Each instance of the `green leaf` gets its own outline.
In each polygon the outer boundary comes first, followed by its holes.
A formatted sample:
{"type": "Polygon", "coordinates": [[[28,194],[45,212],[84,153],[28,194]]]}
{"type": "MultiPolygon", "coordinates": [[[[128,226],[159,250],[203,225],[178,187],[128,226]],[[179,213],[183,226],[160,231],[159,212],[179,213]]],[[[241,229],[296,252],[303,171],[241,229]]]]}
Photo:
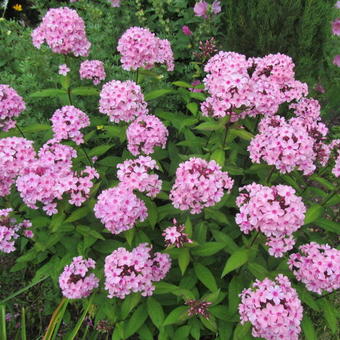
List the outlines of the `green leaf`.
{"type": "Polygon", "coordinates": [[[180,340],[187,340],[189,337],[189,335],[191,327],[187,325],[184,325],[184,326],[177,328],[176,332],[174,334],[173,339],[180,340]]]}
{"type": "Polygon", "coordinates": [[[324,317],[328,326],[333,334],[335,334],[336,333],[338,328],[337,325],[337,319],[335,309],[333,305],[325,298],[323,298],[318,301],[318,302],[323,312],[324,317]]]}
{"type": "Polygon", "coordinates": [[[254,262],[251,262],[247,264],[248,271],[249,270],[257,279],[261,280],[265,279],[268,275],[268,271],[263,266],[259,264],[254,262]]]}
{"type": "Polygon", "coordinates": [[[314,328],[313,323],[309,317],[308,317],[305,312],[304,315],[301,325],[306,340],[317,340],[317,336],[314,328]]]}
{"type": "Polygon", "coordinates": [[[71,78],[69,74],[65,75],[67,76],[61,75],[60,74],[59,81],[62,87],[62,89],[67,90],[70,86],[71,78]]]}
{"type": "Polygon", "coordinates": [[[185,320],[189,318],[187,311],[188,311],[188,307],[184,306],[180,306],[172,310],[168,315],[164,321],[162,326],[166,326],[171,325],[177,323],[183,322],[185,320]]]}
{"type": "Polygon", "coordinates": [[[190,84],[186,82],[182,81],[176,81],[171,83],[174,85],[180,87],[189,88],[191,88],[194,87],[190,84]]]}
{"type": "Polygon", "coordinates": [[[46,89],[32,93],[29,97],[34,98],[51,97],[53,98],[65,95],[67,95],[67,91],[66,91],[63,89],[56,89],[50,88],[52,89],[46,89]]]}
{"type": "Polygon", "coordinates": [[[204,122],[195,127],[194,129],[204,131],[214,131],[222,129],[225,127],[218,122],[212,121],[206,121],[208,122],[204,122]]]}
{"type": "Polygon", "coordinates": [[[95,147],[89,151],[89,156],[91,157],[96,156],[100,156],[104,154],[110,149],[114,146],[112,145],[100,145],[95,147]]]}
{"type": "Polygon", "coordinates": [[[145,305],[143,304],[138,307],[132,315],[126,325],[124,334],[126,338],[130,337],[131,336],[138,331],[138,330],[144,323],[148,316],[148,315],[145,311],[145,305]]]}
{"type": "Polygon", "coordinates": [[[183,276],[190,262],[190,253],[188,248],[181,248],[179,249],[178,260],[179,266],[182,274],[183,276]]]}
{"type": "Polygon", "coordinates": [[[133,293],[135,294],[128,295],[124,300],[121,306],[120,312],[120,316],[122,320],[125,320],[129,314],[132,310],[132,309],[136,307],[141,299],[141,295],[138,293],[133,293]]]}
{"type": "Polygon", "coordinates": [[[329,231],[335,233],[339,233],[340,230],[339,223],[328,220],[323,218],[318,218],[314,223],[318,226],[327,231],[329,231]]]}
{"type": "Polygon", "coordinates": [[[64,221],[67,222],[73,222],[83,218],[89,214],[90,213],[90,209],[87,207],[81,207],[72,212],[72,214],[64,221]]]}
{"type": "Polygon", "coordinates": [[[247,141],[250,141],[254,136],[254,135],[244,129],[229,129],[230,133],[234,136],[241,137],[239,138],[243,139],[247,141]]]}
{"type": "Polygon", "coordinates": [[[184,299],[194,299],[195,297],[193,293],[190,290],[182,288],[172,284],[167,283],[167,282],[162,281],[160,282],[156,282],[155,285],[156,289],[154,294],[158,295],[159,294],[167,294],[169,293],[183,298],[184,299]]]}
{"type": "Polygon", "coordinates": [[[225,151],[220,149],[216,149],[212,154],[210,158],[210,160],[214,160],[222,167],[224,166],[225,160],[225,151]]]}
{"type": "Polygon", "coordinates": [[[192,250],[192,254],[196,256],[210,256],[215,254],[221,250],[226,246],[225,243],[221,242],[207,242],[197,247],[192,250]]]}
{"type": "Polygon", "coordinates": [[[154,298],[152,297],[148,297],[147,300],[147,308],[148,314],[150,317],[155,326],[159,329],[163,322],[165,317],[164,314],[163,308],[159,302],[154,298]]]}
{"type": "Polygon", "coordinates": [[[22,131],[25,133],[30,133],[42,131],[46,131],[51,129],[51,126],[46,124],[31,124],[27,127],[22,128],[22,131]]]}
{"type": "Polygon", "coordinates": [[[199,263],[195,263],[194,266],[194,270],[197,277],[211,292],[215,292],[218,288],[214,276],[208,268],[203,265],[199,263]]]}
{"type": "Polygon", "coordinates": [[[150,224],[151,227],[154,228],[158,220],[158,213],[156,204],[150,199],[146,197],[143,200],[145,203],[148,210],[148,215],[147,220],[150,224]]]}
{"type": "Polygon", "coordinates": [[[191,98],[193,98],[197,99],[201,101],[204,101],[206,99],[206,95],[202,93],[196,92],[190,92],[190,94],[189,94],[191,98]]]}
{"type": "Polygon", "coordinates": [[[298,287],[294,287],[298,293],[298,295],[301,301],[306,304],[311,308],[316,311],[319,312],[320,310],[319,306],[313,296],[308,293],[304,287],[296,286],[298,287]]]}
{"type": "Polygon", "coordinates": [[[194,115],[196,115],[198,111],[198,104],[195,102],[191,102],[186,105],[186,106],[189,111],[194,115]]]}
{"type": "Polygon", "coordinates": [[[84,236],[90,236],[96,239],[105,240],[105,238],[98,232],[92,228],[87,226],[82,225],[78,225],[76,228],[77,231],[84,236]]]}
{"type": "Polygon", "coordinates": [[[240,249],[232,254],[228,259],[223,270],[221,277],[223,277],[229,273],[230,272],[240,267],[245,264],[248,260],[249,255],[249,251],[245,249],[240,249]]]}
{"type": "Polygon", "coordinates": [[[78,87],[76,88],[72,88],[70,92],[72,95],[85,96],[95,96],[99,95],[99,91],[97,88],[93,87],[78,87]]]}
{"type": "Polygon", "coordinates": [[[321,205],[317,204],[314,204],[308,209],[305,215],[304,225],[309,224],[315,221],[321,217],[323,213],[324,209],[321,205]]]}
{"type": "Polygon", "coordinates": [[[175,93],[175,91],[170,89],[157,89],[159,90],[154,90],[145,94],[144,97],[146,101],[152,100],[157,98],[171,93],[175,93]]]}
{"type": "Polygon", "coordinates": [[[254,339],[250,336],[251,324],[250,322],[246,322],[243,326],[239,323],[236,327],[234,331],[233,340],[243,340],[254,339]]]}
{"type": "Polygon", "coordinates": [[[336,188],[332,183],[325,179],[317,176],[318,175],[312,175],[310,178],[310,180],[312,180],[316,181],[322,185],[327,189],[332,191],[336,189],[336,188]]]}
{"type": "Polygon", "coordinates": [[[243,283],[240,277],[238,276],[233,276],[233,277],[230,282],[228,288],[228,304],[229,312],[232,314],[236,313],[240,300],[239,294],[240,294],[244,287],[243,283]]]}

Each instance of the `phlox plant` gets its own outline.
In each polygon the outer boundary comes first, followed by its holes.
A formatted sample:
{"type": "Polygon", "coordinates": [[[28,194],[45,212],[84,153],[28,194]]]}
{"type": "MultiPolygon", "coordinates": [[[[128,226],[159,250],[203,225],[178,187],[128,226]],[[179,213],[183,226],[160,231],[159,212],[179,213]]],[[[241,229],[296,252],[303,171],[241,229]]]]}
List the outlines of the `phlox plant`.
{"type": "MultiPolygon", "coordinates": [[[[166,88],[161,87],[160,74],[172,74],[177,67],[171,43],[146,27],[133,26],[123,33],[116,44],[125,80],[108,77],[109,62],[88,58],[93,45],[86,35],[86,24],[78,12],[69,6],[48,11],[32,34],[32,43],[36,48],[50,49],[56,61],[52,72],[59,73],[55,86],[30,93],[31,99],[59,102],[59,109],[44,113],[50,120],[27,126],[21,115],[25,108],[25,98],[8,84],[0,84],[0,249],[4,253],[16,251],[17,259],[12,271],[24,270],[32,265],[38,268],[27,289],[44,280],[52,280],[59,302],[44,333],[44,338],[95,339],[97,330],[104,331],[114,339],[252,339],[258,337],[266,339],[315,339],[317,335],[309,311],[321,314],[334,337],[338,335],[336,307],[332,298],[339,288],[340,274],[339,225],[338,206],[340,202],[339,185],[340,142],[322,121],[321,108],[317,100],[310,97],[307,85],[295,78],[294,63],[289,56],[279,53],[249,58],[236,52],[208,50],[200,70],[202,85],[198,88],[181,79],[168,81],[166,88]],[[71,313],[76,309],[81,310],[77,319],[71,313]]],[[[219,1],[209,1],[206,13],[203,6],[195,10],[203,16],[220,14],[219,1]]],[[[4,306],[0,310],[1,334],[5,334],[4,306]]],[[[1,301],[0,306],[11,300],[15,294],[1,301]]]]}

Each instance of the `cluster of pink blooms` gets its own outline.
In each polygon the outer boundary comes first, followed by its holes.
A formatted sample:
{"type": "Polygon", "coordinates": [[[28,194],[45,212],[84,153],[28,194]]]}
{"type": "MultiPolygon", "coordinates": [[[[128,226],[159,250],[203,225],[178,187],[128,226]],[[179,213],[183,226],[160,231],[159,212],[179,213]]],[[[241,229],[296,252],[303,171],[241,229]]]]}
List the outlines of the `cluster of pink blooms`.
{"type": "Polygon", "coordinates": [[[34,160],[36,155],[35,151],[33,147],[33,142],[21,137],[8,137],[0,139],[0,197],[7,196],[10,192],[11,187],[15,180],[17,176],[24,173],[26,168],[28,168],[33,160],[34,160]]]}
{"type": "Polygon", "coordinates": [[[335,165],[333,169],[332,168],[332,173],[333,173],[335,177],[340,177],[340,139],[337,139],[332,142],[330,146],[330,149],[334,149],[337,150],[337,157],[335,161],[335,165]]]}
{"type": "Polygon", "coordinates": [[[106,78],[106,75],[103,62],[98,60],[86,60],[80,64],[79,74],[81,79],[87,79],[92,80],[94,85],[98,85],[100,82],[106,78]]]}
{"type": "Polygon", "coordinates": [[[139,85],[134,82],[129,80],[124,82],[117,80],[113,80],[103,85],[103,87],[100,93],[99,110],[100,112],[109,116],[110,121],[117,123],[121,121],[129,122],[140,116],[148,113],[147,104],[144,99],[144,96],[139,85]]]}
{"type": "Polygon", "coordinates": [[[188,36],[192,35],[192,31],[190,29],[187,25],[183,25],[185,26],[182,26],[182,31],[184,34],[188,36]]]}
{"type": "Polygon", "coordinates": [[[154,152],[154,148],[158,146],[164,149],[167,141],[168,133],[167,129],[160,119],[153,115],[144,115],[140,116],[130,124],[127,130],[128,150],[135,156],[143,153],[148,155],[154,152]]]}
{"type": "Polygon", "coordinates": [[[8,253],[15,251],[15,241],[19,236],[19,231],[23,230],[23,235],[28,238],[32,238],[34,236],[33,232],[28,228],[32,227],[32,223],[28,220],[24,220],[20,223],[17,223],[16,219],[10,218],[10,214],[13,210],[10,208],[6,209],[0,209],[0,251],[8,253]]]}
{"type": "Polygon", "coordinates": [[[190,209],[191,214],[197,214],[201,212],[203,208],[212,206],[221,200],[224,194],[224,189],[231,190],[234,182],[229,176],[227,172],[221,171],[221,167],[213,160],[209,161],[199,158],[195,158],[193,157],[179,165],[176,172],[176,179],[169,196],[172,202],[174,207],[183,210],[190,209]]]}
{"type": "Polygon", "coordinates": [[[7,131],[15,126],[15,120],[12,118],[18,117],[20,114],[26,107],[22,97],[12,88],[8,85],[0,84],[0,130],[7,131]]]}
{"type": "Polygon", "coordinates": [[[177,220],[173,218],[173,226],[169,227],[166,228],[162,234],[164,237],[166,246],[168,247],[173,245],[174,246],[178,248],[182,247],[186,243],[192,243],[192,241],[184,231],[186,226],[177,224],[177,220]]]}
{"type": "Polygon", "coordinates": [[[61,75],[65,76],[70,72],[70,68],[65,64],[61,64],[63,65],[59,65],[58,72],[61,75]]]}
{"type": "Polygon", "coordinates": [[[56,110],[51,118],[52,125],[52,129],[54,133],[54,139],[58,141],[65,140],[69,139],[74,141],[78,145],[84,142],[83,135],[80,131],[81,128],[84,128],[90,125],[90,121],[87,115],[82,111],[73,106],[64,106],[60,109],[56,110]]]}
{"type": "Polygon", "coordinates": [[[112,7],[120,7],[121,3],[122,0],[108,0],[111,4],[112,7]]]}
{"type": "Polygon", "coordinates": [[[303,309],[301,303],[295,290],[286,276],[279,274],[273,282],[267,278],[262,281],[256,280],[251,289],[246,289],[240,294],[241,298],[241,303],[239,306],[239,311],[242,325],[248,321],[253,325],[252,334],[255,337],[260,337],[269,340],[287,339],[292,340],[298,340],[301,329],[300,325],[303,315],[303,309]]]}
{"type": "Polygon", "coordinates": [[[333,64],[337,66],[338,67],[340,67],[340,55],[336,55],[333,60],[333,64]]]}
{"type": "Polygon", "coordinates": [[[329,148],[323,141],[328,131],[327,127],[322,123],[316,121],[312,122],[314,118],[314,111],[300,111],[304,106],[303,101],[301,106],[299,103],[297,111],[301,115],[305,113],[307,117],[301,117],[293,118],[287,121],[282,117],[278,116],[267,117],[261,120],[259,127],[259,133],[252,139],[248,148],[251,160],[256,163],[260,163],[262,158],[268,165],[273,165],[282,173],[291,172],[296,168],[302,171],[306,175],[312,174],[316,168],[315,162],[317,161],[324,165],[327,163],[330,152],[329,148]]]}
{"type": "Polygon", "coordinates": [[[199,50],[198,52],[194,52],[193,54],[195,58],[203,62],[204,62],[213,56],[218,50],[216,46],[216,39],[213,37],[203,42],[201,40],[199,43],[199,50]]]}
{"type": "Polygon", "coordinates": [[[139,68],[149,69],[155,66],[155,64],[166,64],[168,71],[174,71],[174,61],[172,49],[169,41],[165,39],[164,40],[157,38],[155,34],[151,32],[146,28],[136,27],[131,27],[119,38],[117,50],[121,53],[121,60],[123,69],[128,70],[136,70],[139,68]]]}
{"type": "Polygon", "coordinates": [[[282,54],[271,54],[261,58],[251,58],[247,60],[245,56],[234,52],[225,52],[221,51],[209,60],[204,69],[207,74],[204,80],[205,87],[211,96],[202,103],[201,108],[203,115],[219,118],[230,115],[233,121],[248,115],[252,116],[258,114],[272,115],[276,113],[280,104],[300,98],[308,93],[307,85],[294,79],[294,64],[291,58],[282,54]],[[236,112],[241,109],[243,112],[236,112]]]}
{"type": "MultiPolygon", "coordinates": [[[[195,14],[195,16],[202,17],[206,19],[208,18],[209,6],[209,4],[205,1],[200,1],[196,3],[193,9],[195,14]]],[[[221,12],[221,6],[220,1],[216,0],[212,3],[211,7],[211,11],[213,14],[217,14],[221,12]]]]}
{"type": "Polygon", "coordinates": [[[102,191],[98,198],[96,205],[94,207],[95,216],[99,219],[112,234],[118,234],[123,231],[131,229],[139,221],[144,221],[147,217],[147,209],[143,201],[138,198],[132,191],[132,190],[122,183],[115,187],[102,191]]]}
{"type": "Polygon", "coordinates": [[[55,8],[49,9],[45,16],[43,18],[42,22],[32,33],[32,38],[33,44],[36,48],[40,48],[42,44],[46,41],[47,45],[51,48],[54,53],[63,54],[68,54],[72,53],[76,56],[86,56],[88,55],[91,44],[87,39],[86,35],[84,22],[80,16],[78,15],[76,11],[67,7],[63,7],[59,8],[55,8]]]}
{"type": "Polygon", "coordinates": [[[332,31],[334,35],[339,36],[340,36],[340,18],[336,18],[332,23],[332,31]]]}
{"type": "Polygon", "coordinates": [[[321,295],[323,291],[331,292],[340,288],[340,250],[331,247],[327,244],[322,245],[312,242],[311,243],[300,246],[299,249],[302,254],[296,253],[290,255],[288,263],[290,268],[293,272],[297,279],[305,284],[307,289],[321,295]]]}
{"type": "Polygon", "coordinates": [[[72,170],[72,159],[76,157],[76,152],[72,147],[60,144],[57,140],[52,139],[44,144],[40,150],[37,159],[34,160],[17,179],[16,184],[21,197],[27,206],[33,209],[38,209],[37,203],[41,202],[43,206],[43,210],[49,215],[57,214],[57,204],[56,200],[60,200],[65,193],[70,194],[69,203],[79,206],[88,198],[90,190],[93,184],[91,179],[98,178],[98,174],[94,168],[88,167],[78,175],[72,170]]]}
{"type": "Polygon", "coordinates": [[[105,274],[105,289],[108,290],[108,298],[117,297],[122,299],[127,295],[133,292],[141,292],[141,296],[148,296],[152,295],[154,288],[153,281],[160,281],[165,277],[171,266],[171,260],[169,254],[162,254],[158,252],[154,253],[153,254],[151,246],[146,243],[141,244],[130,252],[123,248],[119,248],[110,255],[106,257],[104,270],[105,274]]]}
{"type": "Polygon", "coordinates": [[[189,316],[195,316],[195,315],[204,317],[205,319],[209,319],[210,315],[210,314],[208,310],[209,306],[213,304],[210,302],[199,300],[188,300],[184,303],[189,306],[188,313],[189,316]]]}
{"type": "Polygon", "coordinates": [[[117,165],[118,170],[117,175],[118,179],[125,185],[132,190],[136,189],[141,192],[145,192],[147,196],[154,197],[159,193],[161,189],[162,183],[157,174],[151,174],[150,171],[159,168],[155,160],[148,156],[140,156],[136,159],[130,159],[123,162],[117,165]]]}
{"type": "Polygon", "coordinates": [[[240,194],[235,201],[240,210],[236,217],[236,222],[240,227],[241,231],[247,234],[254,230],[262,232],[266,236],[268,240],[266,244],[270,247],[269,252],[271,256],[279,257],[292,248],[295,243],[292,234],[304,224],[304,220],[306,209],[301,198],[295,195],[295,191],[292,187],[284,185],[280,185],[269,187],[263,186],[259,184],[253,183],[238,189],[241,191],[247,191],[240,194]]]}
{"type": "Polygon", "coordinates": [[[93,289],[97,288],[99,284],[99,280],[93,273],[89,274],[90,270],[95,268],[95,261],[90,258],[86,260],[81,256],[77,256],[79,257],[74,257],[70,265],[67,265],[62,273],[59,278],[59,285],[62,290],[62,294],[66,297],[70,299],[78,299],[83,298],[89,296],[93,289]]]}

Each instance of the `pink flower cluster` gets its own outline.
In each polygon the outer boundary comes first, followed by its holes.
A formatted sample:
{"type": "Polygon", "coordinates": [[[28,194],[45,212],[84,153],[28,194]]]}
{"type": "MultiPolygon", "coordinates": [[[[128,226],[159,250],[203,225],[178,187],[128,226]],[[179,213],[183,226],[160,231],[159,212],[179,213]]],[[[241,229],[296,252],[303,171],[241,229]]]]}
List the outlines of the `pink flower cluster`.
{"type": "Polygon", "coordinates": [[[229,176],[227,172],[221,171],[221,167],[213,160],[209,162],[203,159],[193,157],[179,165],[176,172],[176,179],[169,196],[174,207],[184,211],[190,209],[191,214],[197,214],[201,212],[203,208],[215,205],[215,204],[221,200],[224,194],[224,189],[231,190],[234,182],[229,176]]]}
{"type": "Polygon", "coordinates": [[[133,292],[141,292],[142,296],[148,296],[152,295],[154,288],[153,281],[160,281],[165,277],[171,266],[171,260],[169,254],[162,254],[158,252],[154,253],[153,254],[151,246],[146,243],[141,244],[130,252],[123,248],[119,248],[110,255],[105,258],[105,265],[104,269],[105,275],[105,288],[108,292],[108,298],[117,297],[122,299],[127,295],[133,292]]]}
{"type": "Polygon", "coordinates": [[[150,174],[151,170],[159,169],[156,162],[148,156],[140,156],[136,159],[127,160],[117,165],[118,170],[117,175],[119,180],[125,185],[132,190],[136,189],[141,192],[146,192],[146,196],[154,197],[161,191],[162,182],[156,174],[150,174]]]}
{"type": "Polygon", "coordinates": [[[0,251],[5,253],[9,253],[15,251],[15,240],[20,237],[19,231],[23,230],[23,235],[28,238],[32,238],[34,236],[33,232],[28,228],[32,227],[32,223],[28,220],[24,220],[20,223],[17,223],[16,219],[10,218],[10,214],[13,210],[10,208],[6,209],[0,209],[0,251]]]}
{"type": "Polygon", "coordinates": [[[74,141],[78,145],[84,142],[83,135],[80,131],[81,128],[84,128],[90,125],[90,121],[87,115],[82,111],[73,106],[64,106],[60,109],[56,110],[51,118],[52,125],[52,129],[54,133],[54,139],[58,141],[69,139],[74,141]]]}
{"type": "MultiPolygon", "coordinates": [[[[313,110],[310,116],[307,110],[305,113],[308,117],[302,118],[303,117],[293,118],[287,121],[282,117],[278,116],[267,117],[261,120],[259,127],[259,133],[252,139],[248,148],[251,160],[256,163],[260,163],[262,158],[268,165],[273,165],[282,173],[291,172],[296,168],[302,171],[306,175],[312,174],[316,168],[315,162],[318,161],[323,165],[327,163],[330,151],[328,146],[323,143],[324,137],[327,134],[328,130],[324,124],[319,122],[310,122],[313,118],[313,110]]],[[[297,110],[298,114],[303,114],[298,108],[297,110]]]]}
{"type": "Polygon", "coordinates": [[[337,154],[335,162],[335,165],[333,169],[332,170],[333,175],[336,177],[340,177],[340,139],[335,139],[337,140],[333,140],[331,144],[329,145],[329,149],[331,150],[335,150],[335,151],[337,154]]]}
{"type": "Polygon", "coordinates": [[[167,129],[160,119],[153,115],[144,115],[140,116],[130,124],[127,130],[128,150],[135,156],[136,156],[142,153],[148,155],[154,152],[154,148],[157,146],[161,147],[164,149],[167,141],[168,133],[167,129]]]}
{"type": "Polygon", "coordinates": [[[334,35],[339,36],[340,36],[340,18],[336,18],[332,23],[332,31],[334,35]]]}
{"type": "Polygon", "coordinates": [[[69,299],[78,299],[86,297],[90,294],[93,289],[97,288],[99,284],[99,280],[93,273],[89,274],[90,269],[95,269],[95,261],[90,258],[86,260],[81,256],[77,256],[79,257],[74,257],[70,265],[67,265],[62,273],[59,278],[59,285],[62,290],[62,294],[69,299]]]}
{"type": "Polygon", "coordinates": [[[9,137],[0,139],[0,197],[7,196],[10,192],[11,187],[15,180],[18,175],[23,174],[30,164],[35,158],[36,154],[33,146],[33,142],[21,137],[9,137]]]}
{"type": "Polygon", "coordinates": [[[155,66],[155,64],[166,64],[168,71],[174,71],[174,61],[172,49],[169,41],[165,39],[164,40],[157,38],[155,34],[151,32],[146,28],[136,27],[130,27],[121,37],[119,40],[117,49],[121,55],[122,66],[124,70],[136,70],[139,68],[149,69],[155,66]]]}
{"type": "Polygon", "coordinates": [[[120,184],[116,187],[102,191],[98,198],[96,205],[94,207],[95,216],[99,219],[112,234],[118,234],[123,231],[131,229],[138,221],[144,221],[147,217],[147,209],[143,201],[138,198],[132,191],[132,190],[123,184],[120,184]]]}
{"type": "Polygon", "coordinates": [[[277,257],[282,257],[284,253],[293,248],[295,241],[292,234],[304,224],[304,220],[306,209],[301,198],[295,195],[295,191],[292,187],[284,185],[280,185],[269,187],[263,186],[259,184],[253,183],[238,189],[241,191],[246,191],[237,196],[236,203],[241,212],[236,215],[236,222],[240,227],[241,231],[247,234],[254,230],[262,232],[268,239],[266,244],[270,247],[269,250],[270,255],[277,257]]]}
{"type": "Polygon", "coordinates": [[[0,84],[0,127],[3,131],[7,131],[15,126],[15,120],[12,118],[18,117],[22,111],[24,111],[26,107],[22,97],[12,88],[8,85],[0,84]]]}
{"type": "Polygon", "coordinates": [[[311,243],[300,246],[299,249],[302,254],[296,253],[290,255],[288,263],[290,270],[292,270],[297,279],[305,284],[307,289],[313,292],[320,294],[324,291],[331,292],[340,288],[340,250],[331,247],[327,244],[322,245],[312,242],[311,243]]]}
{"type": "MultiPolygon", "coordinates": [[[[209,6],[209,4],[205,1],[200,1],[196,3],[193,9],[195,14],[195,16],[202,17],[206,19],[208,18],[209,6]]],[[[211,11],[213,14],[217,14],[221,12],[221,5],[220,1],[216,0],[212,3],[211,7],[211,11]]]]}
{"type": "Polygon", "coordinates": [[[246,289],[240,294],[241,298],[241,303],[239,306],[239,311],[242,325],[248,321],[253,325],[252,334],[255,337],[260,337],[269,340],[287,339],[292,340],[298,340],[301,329],[300,325],[303,315],[303,309],[295,289],[291,287],[291,283],[287,277],[280,274],[272,281],[267,278],[262,281],[256,280],[251,289],[246,289]]]}
{"type": "Polygon", "coordinates": [[[333,60],[333,64],[338,67],[340,67],[340,55],[336,55],[333,60]]]}
{"type": "Polygon", "coordinates": [[[103,87],[100,93],[99,110],[100,112],[109,116],[110,121],[117,123],[121,121],[129,122],[140,116],[148,113],[147,104],[144,99],[144,96],[139,85],[132,81],[125,81],[113,80],[103,85],[103,87]]]}
{"type": "Polygon", "coordinates": [[[33,45],[39,49],[45,40],[54,53],[63,54],[68,54],[72,53],[76,56],[88,56],[91,43],[87,40],[84,22],[80,16],[78,15],[76,11],[67,7],[62,7],[60,8],[53,8],[48,10],[41,23],[32,33],[32,37],[33,45]]]}
{"type": "Polygon", "coordinates": [[[122,0],[108,0],[111,4],[112,7],[117,7],[115,8],[120,7],[121,3],[122,0]]]}
{"type": "Polygon", "coordinates": [[[173,226],[169,227],[166,228],[162,234],[164,237],[166,246],[168,247],[173,245],[178,248],[182,247],[186,243],[192,243],[192,241],[184,231],[186,226],[177,224],[177,220],[173,218],[173,226]]]}
{"type": "Polygon", "coordinates": [[[33,161],[17,179],[16,184],[21,197],[27,206],[33,209],[38,209],[37,203],[41,202],[43,206],[43,210],[49,215],[57,214],[57,204],[56,200],[60,200],[65,193],[70,195],[69,203],[79,206],[88,198],[90,190],[93,184],[91,179],[98,178],[98,174],[94,168],[88,167],[78,175],[72,170],[72,159],[76,157],[76,152],[72,147],[60,144],[57,140],[52,139],[44,144],[40,150],[37,159],[33,161]]]}
{"type": "Polygon", "coordinates": [[[282,54],[271,54],[261,58],[251,58],[247,60],[245,56],[234,52],[225,52],[221,51],[210,59],[204,69],[207,74],[204,80],[205,87],[211,96],[202,103],[201,108],[203,115],[219,118],[230,115],[233,121],[248,115],[252,116],[258,114],[272,115],[276,113],[280,104],[300,98],[308,93],[307,85],[294,79],[294,65],[290,57],[282,54]]]}
{"type": "Polygon", "coordinates": [[[209,306],[213,304],[210,302],[205,301],[201,300],[188,300],[184,303],[189,306],[188,312],[188,316],[201,316],[205,318],[205,319],[209,319],[210,318],[210,314],[208,310],[209,306]]]}
{"type": "Polygon", "coordinates": [[[98,85],[100,82],[106,78],[106,75],[103,62],[98,60],[86,60],[80,64],[80,68],[79,72],[81,80],[82,79],[88,79],[92,80],[94,85],[98,85]]]}

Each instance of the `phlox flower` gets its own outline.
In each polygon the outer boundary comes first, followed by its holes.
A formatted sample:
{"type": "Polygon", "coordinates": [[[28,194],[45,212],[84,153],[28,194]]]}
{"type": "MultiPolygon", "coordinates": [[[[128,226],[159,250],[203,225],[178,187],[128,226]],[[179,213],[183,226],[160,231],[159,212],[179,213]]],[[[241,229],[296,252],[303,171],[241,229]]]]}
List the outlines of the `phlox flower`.
{"type": "Polygon", "coordinates": [[[336,18],[332,23],[332,31],[334,35],[339,36],[340,36],[340,18],[336,18]]]}
{"type": "Polygon", "coordinates": [[[61,75],[66,76],[68,72],[69,73],[70,72],[70,68],[65,64],[61,64],[63,65],[59,65],[58,73],[61,75]]]}
{"type": "Polygon", "coordinates": [[[98,85],[101,81],[105,79],[106,75],[103,62],[98,60],[86,60],[81,63],[80,66],[79,72],[81,80],[82,79],[88,79],[92,80],[94,85],[98,85]]]}
{"type": "Polygon", "coordinates": [[[164,237],[166,246],[168,247],[173,245],[178,248],[182,247],[186,243],[192,243],[192,241],[184,231],[186,226],[177,224],[177,220],[173,218],[173,226],[167,227],[162,234],[164,237]]]}

